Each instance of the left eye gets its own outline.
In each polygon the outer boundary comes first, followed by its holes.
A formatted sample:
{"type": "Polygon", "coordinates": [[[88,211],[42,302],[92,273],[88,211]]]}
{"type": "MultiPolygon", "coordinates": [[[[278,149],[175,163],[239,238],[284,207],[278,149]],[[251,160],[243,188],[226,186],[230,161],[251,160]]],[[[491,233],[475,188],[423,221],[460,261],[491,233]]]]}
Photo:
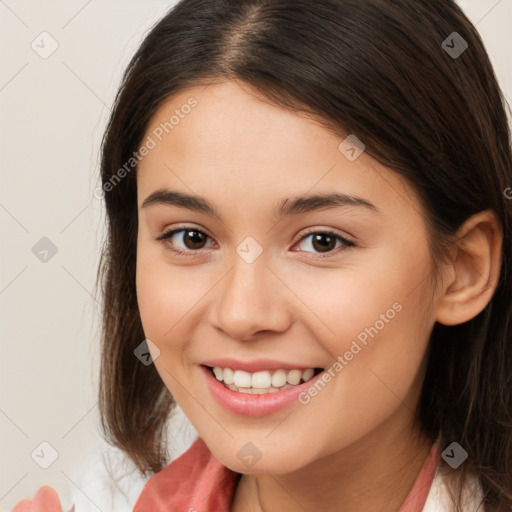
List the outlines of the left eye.
{"type": "MultiPolygon", "coordinates": [[[[184,228],[168,231],[160,236],[155,240],[163,242],[173,251],[179,254],[187,255],[192,255],[200,250],[205,248],[204,243],[210,237],[198,229],[184,228]],[[184,248],[176,247],[176,245],[172,240],[177,234],[181,234],[181,241],[185,246],[184,248]]],[[[322,254],[331,252],[335,249],[339,249],[340,246],[336,247],[336,242],[340,242],[342,246],[350,247],[356,245],[335,232],[329,231],[316,231],[305,234],[299,241],[299,245],[309,238],[311,238],[310,247],[322,254]]]]}
{"type": "Polygon", "coordinates": [[[355,245],[355,244],[336,233],[331,231],[314,231],[316,232],[311,232],[303,236],[300,240],[301,243],[311,237],[312,237],[309,246],[320,251],[320,253],[332,252],[335,248],[336,242],[341,242],[341,245],[349,247],[355,245]]]}

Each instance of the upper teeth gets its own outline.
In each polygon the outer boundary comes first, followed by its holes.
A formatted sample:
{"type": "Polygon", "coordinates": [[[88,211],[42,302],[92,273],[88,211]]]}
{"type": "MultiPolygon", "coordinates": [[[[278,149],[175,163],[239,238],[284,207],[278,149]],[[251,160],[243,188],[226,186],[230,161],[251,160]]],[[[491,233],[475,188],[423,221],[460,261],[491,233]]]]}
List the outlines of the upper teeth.
{"type": "Polygon", "coordinates": [[[253,388],[260,389],[279,388],[284,386],[288,383],[290,385],[297,385],[302,380],[305,382],[312,378],[314,374],[314,368],[303,370],[296,369],[288,370],[280,369],[272,371],[262,371],[251,373],[241,370],[234,370],[230,368],[213,367],[213,371],[218,381],[222,381],[227,385],[233,385],[239,388],[253,388]]]}

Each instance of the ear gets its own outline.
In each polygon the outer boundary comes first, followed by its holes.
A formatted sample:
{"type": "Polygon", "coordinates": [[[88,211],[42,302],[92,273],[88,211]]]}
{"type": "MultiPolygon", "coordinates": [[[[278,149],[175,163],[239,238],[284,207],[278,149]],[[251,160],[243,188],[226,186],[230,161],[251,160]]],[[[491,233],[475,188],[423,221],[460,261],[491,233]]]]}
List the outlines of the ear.
{"type": "Polygon", "coordinates": [[[475,317],[484,309],[491,299],[497,286],[501,265],[501,254],[503,234],[501,225],[494,210],[485,210],[474,215],[465,221],[457,232],[451,255],[451,262],[447,265],[446,274],[448,276],[443,285],[437,306],[436,320],[445,325],[455,325],[463,323],[475,317]]]}

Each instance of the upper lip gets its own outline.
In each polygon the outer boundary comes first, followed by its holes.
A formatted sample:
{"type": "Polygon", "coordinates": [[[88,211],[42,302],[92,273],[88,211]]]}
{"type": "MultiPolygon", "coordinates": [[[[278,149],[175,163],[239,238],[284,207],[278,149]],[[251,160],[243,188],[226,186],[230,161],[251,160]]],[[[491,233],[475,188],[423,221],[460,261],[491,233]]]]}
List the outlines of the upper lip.
{"type": "Polygon", "coordinates": [[[320,366],[308,365],[304,365],[297,363],[290,363],[282,361],[261,358],[248,361],[238,360],[227,357],[211,359],[202,362],[201,364],[212,367],[230,368],[236,370],[243,370],[251,373],[268,370],[287,369],[298,369],[305,370],[309,368],[320,368],[320,366]]]}

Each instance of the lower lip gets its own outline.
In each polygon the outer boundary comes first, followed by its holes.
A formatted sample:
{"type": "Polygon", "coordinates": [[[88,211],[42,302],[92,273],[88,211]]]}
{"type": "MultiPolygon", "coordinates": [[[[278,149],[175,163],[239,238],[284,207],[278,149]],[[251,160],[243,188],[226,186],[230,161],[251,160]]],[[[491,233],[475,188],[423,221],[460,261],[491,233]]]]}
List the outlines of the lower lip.
{"type": "Polygon", "coordinates": [[[259,417],[271,414],[280,410],[288,406],[298,399],[298,396],[305,391],[320,378],[322,377],[323,372],[313,377],[305,383],[277,392],[256,395],[233,391],[227,388],[219,381],[214,376],[209,368],[201,365],[201,370],[205,376],[207,385],[211,393],[218,402],[228,410],[237,414],[253,417],[259,417]]]}

